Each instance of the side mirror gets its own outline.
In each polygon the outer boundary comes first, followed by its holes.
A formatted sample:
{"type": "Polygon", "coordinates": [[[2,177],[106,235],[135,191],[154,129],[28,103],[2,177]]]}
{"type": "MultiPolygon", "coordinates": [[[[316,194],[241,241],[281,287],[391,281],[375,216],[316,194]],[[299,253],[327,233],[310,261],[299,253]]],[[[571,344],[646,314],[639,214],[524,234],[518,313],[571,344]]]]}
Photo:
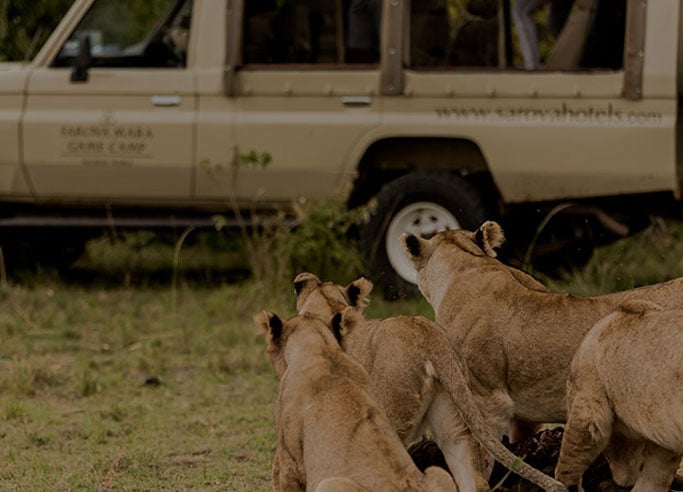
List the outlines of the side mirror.
{"type": "Polygon", "coordinates": [[[88,69],[91,65],[92,61],[91,52],[91,41],[89,35],[82,35],[79,40],[79,48],[78,53],[74,60],[74,65],[71,74],[71,82],[86,82],[88,79],[88,69]]]}

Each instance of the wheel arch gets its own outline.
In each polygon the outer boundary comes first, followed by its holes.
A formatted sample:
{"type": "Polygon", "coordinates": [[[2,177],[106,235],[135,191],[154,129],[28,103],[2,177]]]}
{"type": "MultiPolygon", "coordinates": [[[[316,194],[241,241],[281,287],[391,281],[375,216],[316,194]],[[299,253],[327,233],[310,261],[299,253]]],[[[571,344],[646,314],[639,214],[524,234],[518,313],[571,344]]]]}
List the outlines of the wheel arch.
{"type": "Polygon", "coordinates": [[[462,228],[473,230],[495,214],[491,207],[491,200],[472,184],[468,178],[459,174],[434,171],[408,172],[391,181],[381,188],[369,210],[368,219],[360,228],[361,247],[374,282],[380,286],[386,297],[392,299],[416,293],[416,272],[399,241],[404,232],[421,237],[430,237],[440,231],[462,228]]]}
{"type": "Polygon", "coordinates": [[[470,180],[481,190],[500,204],[501,196],[489,168],[485,157],[479,145],[470,139],[439,137],[388,137],[376,141],[369,145],[358,162],[357,173],[348,201],[349,207],[353,208],[364,204],[378,193],[385,184],[403,175],[413,172],[449,172],[458,174],[470,180]]]}

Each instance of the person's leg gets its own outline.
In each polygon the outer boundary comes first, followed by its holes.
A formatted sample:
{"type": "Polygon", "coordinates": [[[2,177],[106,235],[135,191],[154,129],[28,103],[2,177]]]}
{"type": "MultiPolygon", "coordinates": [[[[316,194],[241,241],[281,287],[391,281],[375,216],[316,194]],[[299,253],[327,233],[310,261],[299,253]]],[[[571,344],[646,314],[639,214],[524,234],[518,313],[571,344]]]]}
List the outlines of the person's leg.
{"type": "Polygon", "coordinates": [[[524,63],[525,68],[529,70],[538,69],[540,66],[540,58],[538,50],[538,38],[536,26],[533,17],[533,13],[549,0],[516,0],[512,7],[512,16],[516,28],[524,63]]]}

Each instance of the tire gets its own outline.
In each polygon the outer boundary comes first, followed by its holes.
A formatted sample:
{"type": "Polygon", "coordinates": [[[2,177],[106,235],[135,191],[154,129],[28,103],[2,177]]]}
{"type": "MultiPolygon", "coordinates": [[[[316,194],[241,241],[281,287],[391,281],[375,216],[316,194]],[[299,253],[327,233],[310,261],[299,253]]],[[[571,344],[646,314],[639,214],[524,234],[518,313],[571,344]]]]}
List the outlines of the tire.
{"type": "Polygon", "coordinates": [[[473,230],[491,217],[490,208],[482,195],[469,181],[458,175],[443,173],[410,173],[388,183],[381,189],[376,198],[377,204],[369,220],[362,230],[361,243],[374,282],[379,285],[389,300],[417,295],[416,273],[400,242],[400,235],[406,232],[428,238],[439,231],[462,228],[473,230]]]}

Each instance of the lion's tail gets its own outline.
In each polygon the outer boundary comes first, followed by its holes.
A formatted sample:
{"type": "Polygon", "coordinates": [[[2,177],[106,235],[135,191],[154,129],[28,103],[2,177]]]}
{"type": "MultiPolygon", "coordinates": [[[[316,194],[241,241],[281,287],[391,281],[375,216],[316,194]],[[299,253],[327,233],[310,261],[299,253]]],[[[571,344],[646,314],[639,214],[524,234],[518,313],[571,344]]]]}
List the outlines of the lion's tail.
{"type": "Polygon", "coordinates": [[[459,410],[473,435],[497,460],[507,468],[522,477],[547,491],[558,492],[566,492],[567,488],[563,484],[526,463],[503,445],[501,441],[494,436],[475,402],[473,394],[467,382],[469,377],[467,370],[461,358],[456,356],[457,350],[445,339],[442,347],[433,347],[435,355],[432,360],[437,378],[450,394],[455,405],[459,410]]]}

